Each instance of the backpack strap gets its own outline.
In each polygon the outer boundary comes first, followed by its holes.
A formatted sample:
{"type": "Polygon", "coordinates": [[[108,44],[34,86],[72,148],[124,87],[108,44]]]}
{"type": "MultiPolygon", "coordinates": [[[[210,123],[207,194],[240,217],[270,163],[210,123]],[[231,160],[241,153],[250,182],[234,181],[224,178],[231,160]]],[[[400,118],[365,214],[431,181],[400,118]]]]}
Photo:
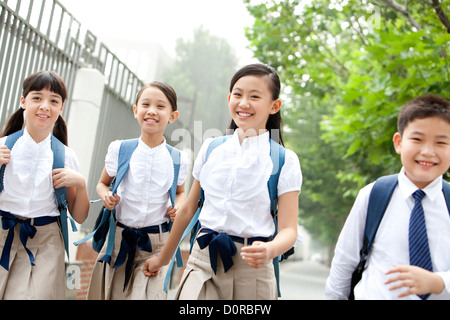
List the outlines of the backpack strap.
{"type": "Polygon", "coordinates": [[[450,183],[444,180],[443,181],[443,192],[447,207],[449,213],[450,215],[450,183]]]}
{"type": "MultiPolygon", "coordinates": [[[[169,196],[171,203],[172,207],[175,207],[175,201],[177,189],[178,185],[177,186],[178,180],[181,161],[181,153],[178,149],[174,148],[168,144],[165,144],[171,156],[173,164],[174,170],[174,176],[171,188],[169,190],[169,196]]],[[[175,253],[177,263],[177,267],[183,267],[183,261],[181,251],[179,245],[175,253]]],[[[173,223],[171,220],[169,223],[169,230],[171,230],[173,223]]],[[[171,273],[173,267],[173,263],[167,272],[171,273]]]]}
{"type": "MultiPolygon", "coordinates": [[[[275,237],[278,231],[277,215],[278,213],[278,185],[279,177],[280,173],[285,161],[285,155],[286,149],[278,143],[271,139],[270,140],[270,154],[273,165],[273,169],[270,177],[268,183],[268,189],[271,202],[271,213],[274,220],[275,227],[275,231],[274,236],[275,237]]],[[[278,297],[281,297],[280,283],[279,278],[279,263],[282,259],[283,255],[273,258],[274,271],[277,282],[278,297]]]]}
{"type": "MultiPolygon", "coordinates": [[[[18,139],[19,138],[23,135],[24,130],[23,129],[11,134],[8,136],[7,137],[5,141],[5,146],[7,146],[9,150],[11,150],[18,139]]],[[[4,180],[4,173],[6,166],[4,163],[0,168],[0,192],[3,191],[4,185],[3,186],[4,180]]]]}
{"type": "MultiPolygon", "coordinates": [[[[75,222],[72,217],[68,213],[68,205],[66,197],[66,187],[54,188],[60,214],[60,218],[61,230],[64,242],[65,248],[66,253],[69,260],[69,244],[68,225],[67,221],[69,218],[70,224],[71,222],[72,231],[76,232],[77,228],[75,222]]],[[[65,158],[65,146],[62,142],[52,135],[51,136],[51,147],[53,154],[53,170],[56,169],[64,168],[65,158]]]]}
{"type": "MultiPolygon", "coordinates": [[[[133,139],[123,140],[120,145],[118,157],[118,166],[116,176],[111,186],[111,190],[114,196],[117,192],[118,187],[123,179],[129,168],[129,164],[131,159],[132,154],[138,145],[139,140],[140,139],[137,138],[133,139]]],[[[114,245],[115,233],[115,209],[109,210],[105,208],[104,211],[105,218],[105,222],[108,221],[109,225],[108,230],[109,228],[107,243],[106,253],[99,261],[110,263],[114,245]]]]}
{"type": "Polygon", "coordinates": [[[286,149],[278,143],[271,139],[270,140],[270,154],[273,165],[273,169],[270,177],[268,182],[268,186],[269,194],[271,202],[271,212],[273,217],[275,218],[277,213],[278,196],[278,192],[277,190],[279,178],[280,173],[285,161],[285,157],[286,149]]]}
{"type": "Polygon", "coordinates": [[[349,300],[354,300],[354,288],[361,279],[369,253],[379,225],[390,200],[393,192],[398,183],[398,174],[385,176],[378,179],[374,184],[369,197],[368,207],[363,239],[363,246],[360,252],[360,261],[352,275],[351,288],[349,296],[349,300]]]}
{"type": "Polygon", "coordinates": [[[169,191],[169,195],[172,207],[176,206],[175,205],[175,199],[176,195],[179,172],[181,160],[181,152],[177,149],[167,144],[166,145],[166,146],[172,158],[172,160],[174,168],[174,178],[172,184],[172,185],[169,191]]]}

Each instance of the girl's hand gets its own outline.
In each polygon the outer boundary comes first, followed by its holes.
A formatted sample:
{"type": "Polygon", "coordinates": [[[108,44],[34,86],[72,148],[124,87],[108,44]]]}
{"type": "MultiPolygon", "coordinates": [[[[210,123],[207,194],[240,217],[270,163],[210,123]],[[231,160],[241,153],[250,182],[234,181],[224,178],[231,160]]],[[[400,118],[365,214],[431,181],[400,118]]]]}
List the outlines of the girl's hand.
{"type": "Polygon", "coordinates": [[[176,215],[178,208],[179,207],[174,207],[170,206],[167,210],[167,214],[168,214],[171,221],[174,222],[175,220],[176,215]]]}
{"type": "Polygon", "coordinates": [[[241,249],[241,256],[251,267],[255,268],[259,268],[264,266],[271,256],[271,249],[269,243],[258,241],[254,241],[251,246],[246,246],[241,249]]]}
{"type": "Polygon", "coordinates": [[[394,276],[388,279],[385,283],[386,285],[396,283],[390,287],[390,290],[395,290],[401,288],[406,287],[409,289],[398,296],[398,298],[405,297],[412,294],[421,295],[431,293],[438,294],[442,292],[444,288],[444,284],[442,278],[437,274],[416,266],[406,265],[397,265],[385,273],[388,274],[396,274],[394,276]]]}
{"type": "Polygon", "coordinates": [[[116,194],[114,194],[113,196],[112,191],[108,191],[102,198],[103,203],[106,209],[113,210],[120,200],[120,197],[116,194]]]}
{"type": "Polygon", "coordinates": [[[77,189],[82,189],[86,188],[86,182],[83,176],[79,173],[69,168],[65,168],[55,169],[53,170],[52,175],[53,185],[55,188],[66,187],[74,187],[77,189]]]}
{"type": "Polygon", "coordinates": [[[11,153],[9,149],[5,146],[4,145],[0,146],[0,165],[7,164],[10,162],[11,153]]]}
{"type": "Polygon", "coordinates": [[[143,272],[145,276],[151,276],[158,275],[160,274],[160,270],[162,266],[159,261],[158,255],[153,257],[149,258],[145,261],[143,268],[143,272]]]}

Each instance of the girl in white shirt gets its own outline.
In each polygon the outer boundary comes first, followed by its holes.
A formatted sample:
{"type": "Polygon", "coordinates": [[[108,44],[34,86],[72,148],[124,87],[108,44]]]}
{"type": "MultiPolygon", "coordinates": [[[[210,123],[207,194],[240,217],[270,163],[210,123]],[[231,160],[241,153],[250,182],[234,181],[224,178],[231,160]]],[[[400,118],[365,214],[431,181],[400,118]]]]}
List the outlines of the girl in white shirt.
{"type": "Polygon", "coordinates": [[[198,234],[177,294],[178,299],[277,299],[277,287],[272,260],[290,249],[296,241],[297,233],[298,196],[300,192],[302,177],[298,158],[294,152],[286,149],[286,158],[280,174],[278,186],[278,232],[275,238],[271,238],[276,230],[270,210],[270,200],[267,185],[273,166],[270,156],[270,145],[269,138],[282,142],[280,131],[281,126],[280,108],[282,103],[279,99],[280,83],[278,76],[272,68],[261,64],[253,64],[244,67],[235,74],[231,82],[228,100],[232,123],[229,129],[235,129],[233,136],[212,151],[205,163],[206,151],[211,140],[205,141],[195,162],[193,173],[195,179],[187,200],[179,211],[169,239],[159,255],[147,261],[144,267],[144,273],[149,276],[158,274],[160,267],[169,263],[183,232],[196,211],[201,187],[204,191],[205,200],[199,219],[202,227],[198,234]],[[202,237],[209,237],[236,249],[236,254],[229,257],[219,257],[216,265],[210,258],[208,245],[204,245],[202,237]],[[224,267],[221,261],[231,259],[231,266],[224,267]]]}
{"type": "MultiPolygon", "coordinates": [[[[137,146],[130,159],[130,166],[119,186],[116,195],[111,194],[110,186],[118,168],[118,155],[121,141],[115,141],[110,144],[105,161],[105,166],[97,187],[97,191],[106,208],[111,210],[115,207],[116,213],[116,227],[114,247],[110,264],[99,262],[95,264],[87,299],[166,299],[167,295],[163,290],[164,272],[161,276],[150,279],[142,275],[142,267],[145,260],[159,252],[168,237],[168,221],[174,219],[178,206],[184,199],[184,183],[189,167],[189,162],[185,153],[181,153],[180,169],[177,184],[176,202],[177,206],[173,209],[169,202],[169,191],[174,178],[174,170],[172,158],[167,148],[164,136],[164,131],[168,124],[174,122],[178,116],[176,94],[172,87],[164,83],[155,81],[144,86],[139,92],[133,109],[134,115],[141,127],[141,135],[137,146]],[[133,261],[129,261],[131,255],[127,252],[127,259],[123,261],[118,258],[120,251],[125,252],[126,247],[136,245],[136,240],[132,241],[127,235],[139,235],[142,239],[146,238],[150,239],[151,248],[137,250],[133,261]],[[131,271],[127,272],[126,265],[132,262],[131,271]]],[[[98,256],[101,257],[105,254],[107,246],[107,240],[98,256]]]]}
{"type": "Polygon", "coordinates": [[[0,213],[3,227],[0,231],[0,250],[2,254],[2,267],[0,267],[0,299],[65,299],[65,274],[64,245],[58,221],[60,213],[53,188],[66,187],[68,209],[75,221],[82,223],[88,215],[89,203],[85,180],[79,173],[78,159],[72,149],[65,147],[65,168],[52,170],[53,162],[53,153],[51,147],[51,133],[67,146],[67,131],[65,123],[61,115],[67,95],[65,84],[58,74],[50,71],[41,71],[27,77],[24,82],[20,108],[10,117],[0,140],[0,165],[5,164],[4,179],[4,188],[0,195],[0,213]],[[5,145],[7,136],[22,129],[24,124],[24,112],[27,116],[23,134],[16,142],[10,151],[5,145]],[[7,239],[11,236],[15,237],[12,241],[7,239]],[[21,239],[27,233],[25,241],[21,239]],[[25,229],[31,232],[26,233],[25,229]]]}

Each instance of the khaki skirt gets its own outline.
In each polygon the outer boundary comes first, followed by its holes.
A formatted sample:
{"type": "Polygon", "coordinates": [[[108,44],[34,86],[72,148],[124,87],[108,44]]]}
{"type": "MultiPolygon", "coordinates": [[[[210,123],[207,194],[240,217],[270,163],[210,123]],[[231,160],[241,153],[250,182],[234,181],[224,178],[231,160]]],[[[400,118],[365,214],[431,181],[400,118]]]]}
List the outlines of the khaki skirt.
{"type": "MultiPolygon", "coordinates": [[[[169,235],[169,232],[153,234],[148,234],[152,247],[152,252],[143,251],[136,248],[136,253],[131,272],[131,276],[125,288],[124,289],[125,277],[125,271],[127,260],[119,267],[113,268],[119,252],[122,238],[122,232],[123,228],[116,226],[114,247],[111,257],[111,264],[104,262],[97,261],[94,267],[88,291],[87,300],[162,300],[167,299],[167,294],[163,289],[164,282],[167,271],[167,267],[161,268],[161,273],[157,276],[146,277],[142,271],[145,261],[149,258],[158,254],[161,250],[169,235]]],[[[107,242],[106,241],[99,255],[100,259],[106,252],[107,242]]]]}
{"type": "MultiPolygon", "coordinates": [[[[54,222],[43,226],[36,226],[37,232],[33,238],[28,238],[27,247],[32,253],[35,259],[33,267],[31,264],[28,255],[20,240],[20,223],[14,227],[14,237],[11,248],[9,263],[9,272],[0,266],[0,298],[6,300],[20,300],[31,299],[36,300],[65,299],[65,251],[60,227],[58,223],[54,222]]],[[[0,255],[3,250],[8,232],[8,230],[0,229],[0,255]]]]}
{"type": "Polygon", "coordinates": [[[277,300],[277,285],[272,260],[268,261],[264,267],[258,268],[252,268],[241,258],[240,253],[243,244],[236,242],[237,252],[233,259],[233,265],[225,274],[222,262],[218,254],[217,271],[215,275],[210,265],[209,250],[208,246],[201,250],[196,240],[194,245],[176,295],[174,299],[183,300],[277,300]]]}

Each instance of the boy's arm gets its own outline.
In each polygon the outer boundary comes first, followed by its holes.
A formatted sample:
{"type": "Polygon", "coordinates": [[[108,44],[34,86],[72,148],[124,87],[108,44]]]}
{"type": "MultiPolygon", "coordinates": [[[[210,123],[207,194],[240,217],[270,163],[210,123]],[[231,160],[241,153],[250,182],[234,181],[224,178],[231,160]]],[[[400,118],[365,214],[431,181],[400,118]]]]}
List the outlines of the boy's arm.
{"type": "Polygon", "coordinates": [[[344,225],[335,248],[335,252],[331,267],[329,276],[326,283],[325,294],[326,299],[333,300],[347,300],[350,292],[352,274],[359,262],[360,258],[360,251],[362,247],[362,241],[367,213],[368,199],[372,187],[366,186],[359,193],[344,225]]]}

